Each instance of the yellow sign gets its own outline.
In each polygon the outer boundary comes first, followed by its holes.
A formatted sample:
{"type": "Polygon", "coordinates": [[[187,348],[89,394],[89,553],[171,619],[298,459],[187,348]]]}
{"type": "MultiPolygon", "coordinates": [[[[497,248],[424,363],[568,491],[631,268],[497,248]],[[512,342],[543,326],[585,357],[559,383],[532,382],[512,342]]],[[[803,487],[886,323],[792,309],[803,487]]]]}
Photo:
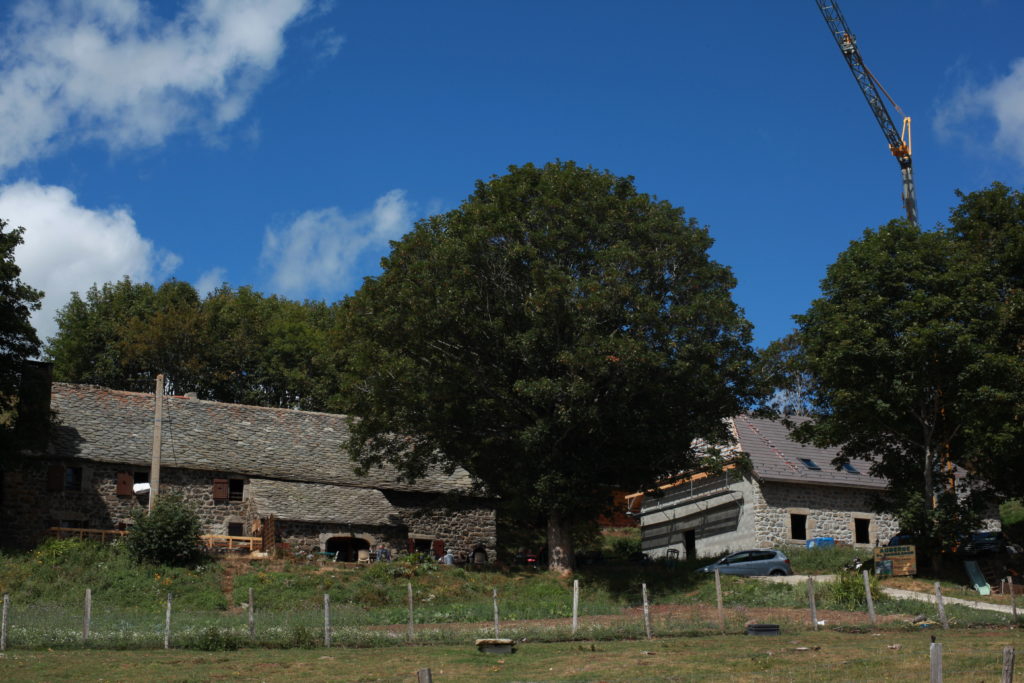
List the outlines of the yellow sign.
{"type": "Polygon", "coordinates": [[[912,545],[901,545],[897,546],[884,546],[875,548],[874,554],[875,575],[907,576],[916,575],[916,547],[912,545]]]}

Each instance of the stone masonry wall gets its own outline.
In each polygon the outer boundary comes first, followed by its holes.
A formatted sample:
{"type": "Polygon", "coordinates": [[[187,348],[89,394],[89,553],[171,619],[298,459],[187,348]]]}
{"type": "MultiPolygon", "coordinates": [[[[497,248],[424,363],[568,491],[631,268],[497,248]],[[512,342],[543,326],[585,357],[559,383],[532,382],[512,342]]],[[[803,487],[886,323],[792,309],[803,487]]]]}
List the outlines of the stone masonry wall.
{"type": "Polygon", "coordinates": [[[804,540],[794,539],[792,535],[791,514],[806,514],[806,538],[831,537],[838,542],[854,544],[855,519],[869,519],[869,544],[884,543],[898,531],[898,522],[890,514],[874,512],[871,505],[871,491],[858,489],[762,481],[759,487],[755,486],[753,501],[759,545],[767,547],[782,544],[804,544],[804,540]]]}
{"type": "MultiPolygon", "coordinates": [[[[82,522],[84,526],[96,529],[119,529],[130,521],[132,513],[148,506],[148,494],[121,496],[116,495],[116,476],[118,472],[149,471],[138,467],[120,467],[106,464],[68,461],[65,465],[83,468],[81,491],[47,492],[47,467],[56,463],[30,464],[4,472],[1,500],[4,517],[0,522],[4,544],[29,548],[42,541],[48,528],[60,522],[82,522]]],[[[165,468],[161,472],[161,495],[177,494],[195,507],[206,534],[226,534],[228,521],[243,522],[248,516],[247,494],[243,488],[243,501],[213,501],[213,478],[232,478],[228,473],[165,468]]]]}
{"type": "Polygon", "coordinates": [[[489,502],[454,499],[448,496],[420,493],[388,492],[384,493],[390,503],[398,510],[407,524],[409,537],[423,539],[439,539],[458,556],[469,557],[475,548],[482,546],[487,554],[489,563],[496,561],[496,514],[493,507],[486,507],[489,502]]]}

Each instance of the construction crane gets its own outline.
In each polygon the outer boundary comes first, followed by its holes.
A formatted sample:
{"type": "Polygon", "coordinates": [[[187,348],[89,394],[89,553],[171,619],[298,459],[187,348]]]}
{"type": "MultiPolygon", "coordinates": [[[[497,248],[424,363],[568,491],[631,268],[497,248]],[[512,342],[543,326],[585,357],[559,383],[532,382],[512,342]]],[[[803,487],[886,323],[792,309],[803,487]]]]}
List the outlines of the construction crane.
{"type": "Polygon", "coordinates": [[[902,177],[902,198],[908,222],[918,226],[916,191],[913,175],[911,147],[911,118],[905,115],[865,65],[857,47],[855,35],[850,31],[836,0],[815,0],[840,50],[871,109],[889,145],[889,149],[900,165],[902,177]],[[882,97],[882,93],[903,118],[901,130],[897,128],[882,97]]]}

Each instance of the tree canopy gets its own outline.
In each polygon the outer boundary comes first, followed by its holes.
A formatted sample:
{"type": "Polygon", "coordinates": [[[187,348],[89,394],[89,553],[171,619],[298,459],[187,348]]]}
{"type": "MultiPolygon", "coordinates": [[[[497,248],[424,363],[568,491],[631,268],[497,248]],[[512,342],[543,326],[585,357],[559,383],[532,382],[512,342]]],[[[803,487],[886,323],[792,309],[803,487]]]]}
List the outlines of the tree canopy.
{"type": "Polygon", "coordinates": [[[38,310],[43,294],[20,280],[21,270],[15,261],[14,251],[23,241],[23,228],[7,229],[7,222],[0,218],[0,436],[13,427],[22,366],[25,359],[33,357],[39,353],[39,341],[30,319],[32,311],[38,310]]]}
{"type": "Polygon", "coordinates": [[[1024,234],[1020,195],[999,184],[984,191],[962,196],[950,227],[927,232],[900,220],[866,232],[830,266],[822,283],[822,294],[804,314],[795,317],[800,327],[787,344],[797,350],[788,357],[788,374],[810,380],[804,396],[811,404],[815,419],[798,429],[798,434],[821,445],[841,446],[840,461],[855,458],[871,461],[871,472],[888,478],[889,488],[881,507],[897,513],[905,529],[936,549],[948,545],[977,522],[981,491],[992,488],[1011,495],[1021,488],[1021,412],[1024,407],[1024,356],[1021,352],[1019,268],[1021,251],[1006,248],[1008,243],[1019,245],[1024,234]],[[953,465],[961,466],[966,475],[953,487],[953,465]]]}
{"type": "Polygon", "coordinates": [[[573,553],[569,532],[573,523],[594,518],[612,489],[639,490],[696,462],[690,443],[697,437],[726,439],[724,419],[742,410],[752,399],[750,327],[730,297],[735,281],[729,270],[707,257],[712,238],[680,209],[636,191],[633,180],[563,162],[509,168],[508,175],[477,182],[475,192],[455,210],[419,221],[383,261],[383,271],[345,302],[346,391],[353,420],[350,449],[366,468],[387,461],[413,478],[430,466],[464,467],[492,492],[546,515],[551,564],[554,569],[571,568],[573,553]]]}
{"type": "Polygon", "coordinates": [[[223,286],[202,299],[190,284],[172,280],[156,288],[147,283],[134,283],[128,279],[89,288],[84,297],[75,292],[57,316],[58,333],[47,342],[45,351],[54,363],[54,377],[60,381],[91,383],[124,390],[150,390],[157,375],[164,373],[170,393],[196,392],[201,398],[246,404],[328,411],[337,405],[336,386],[336,308],[316,301],[296,302],[274,296],[266,297],[246,286],[235,289],[223,286]]]}

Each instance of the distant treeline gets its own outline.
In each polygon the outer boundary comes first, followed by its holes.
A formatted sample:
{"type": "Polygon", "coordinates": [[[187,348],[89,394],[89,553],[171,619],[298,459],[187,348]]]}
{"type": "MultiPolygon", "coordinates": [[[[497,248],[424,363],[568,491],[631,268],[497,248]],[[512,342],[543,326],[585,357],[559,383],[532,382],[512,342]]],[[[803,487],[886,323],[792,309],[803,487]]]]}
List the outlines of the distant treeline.
{"type": "Polygon", "coordinates": [[[53,361],[55,381],[95,384],[117,389],[151,392],[157,374],[165,374],[167,393],[197,392],[199,398],[254,405],[337,412],[343,408],[337,390],[340,366],[341,305],[314,301],[294,301],[276,296],[265,296],[249,287],[233,289],[225,285],[202,298],[189,283],[171,280],[156,288],[148,283],[135,283],[128,279],[91,288],[82,296],[77,292],[57,314],[58,332],[45,343],[44,354],[53,361]]]}

